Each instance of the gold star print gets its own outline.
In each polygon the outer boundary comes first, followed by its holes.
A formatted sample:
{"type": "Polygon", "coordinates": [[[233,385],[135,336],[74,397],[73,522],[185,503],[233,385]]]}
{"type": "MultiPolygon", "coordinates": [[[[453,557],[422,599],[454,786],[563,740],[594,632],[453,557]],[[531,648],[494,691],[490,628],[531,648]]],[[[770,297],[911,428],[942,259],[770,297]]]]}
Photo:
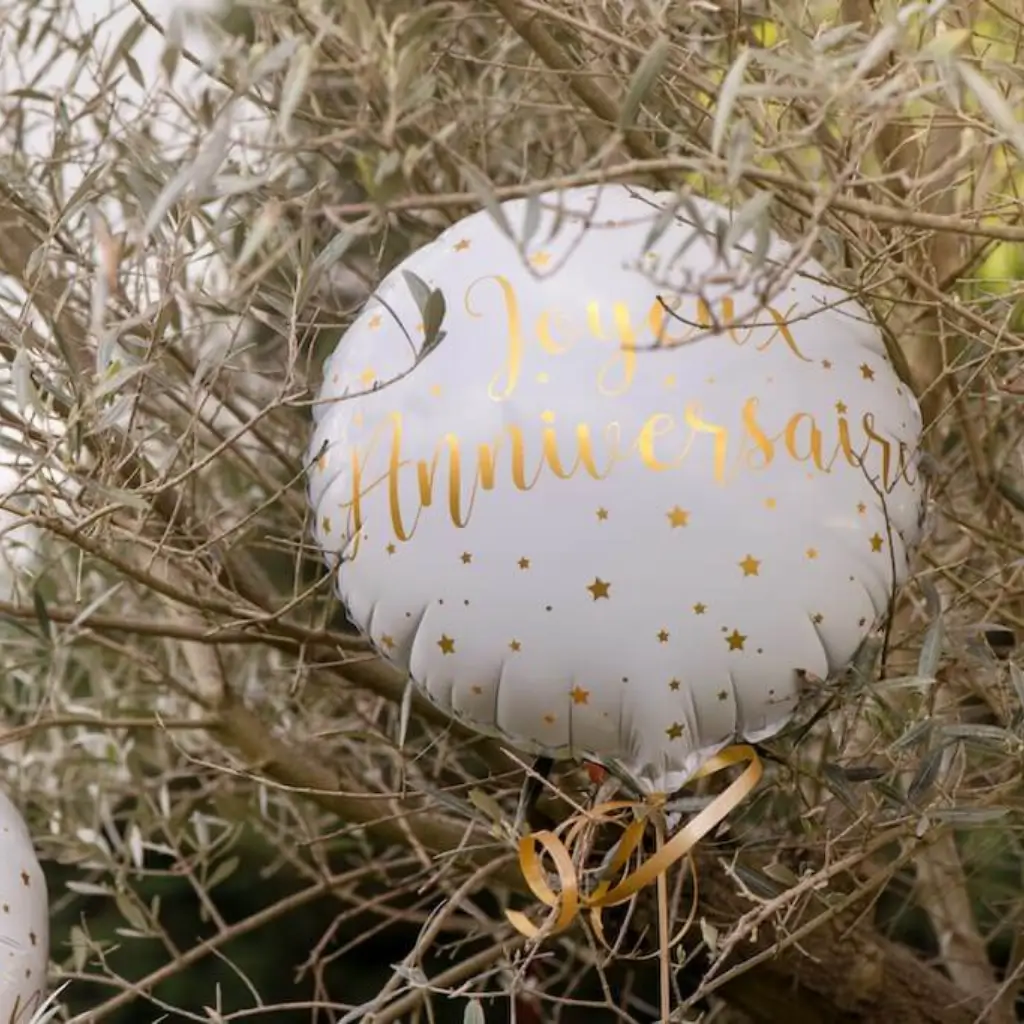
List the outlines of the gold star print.
{"type": "Polygon", "coordinates": [[[380,314],[374,314],[368,322],[368,325],[371,330],[378,330],[382,323],[382,318],[380,314]]]}
{"type": "Polygon", "coordinates": [[[680,680],[674,678],[669,682],[669,687],[671,691],[678,691],[681,686],[680,680]]]}
{"type": "Polygon", "coordinates": [[[676,740],[681,738],[683,734],[684,728],[682,724],[678,722],[673,722],[666,730],[666,734],[670,740],[676,740]]]}
{"type": "Polygon", "coordinates": [[[859,367],[862,377],[866,380],[874,380],[875,374],[874,370],[866,363],[864,363],[859,367]]]}
{"type": "Polygon", "coordinates": [[[865,515],[867,511],[867,506],[864,502],[857,504],[857,510],[860,515],[865,515]]]}
{"type": "Polygon", "coordinates": [[[743,571],[744,576],[758,576],[761,561],[748,554],[738,565],[743,571]]]}
{"type": "Polygon", "coordinates": [[[819,612],[820,613],[815,613],[812,617],[812,622],[816,625],[820,625],[823,621],[824,617],[823,614],[819,612]]]}
{"type": "Polygon", "coordinates": [[[827,359],[822,359],[822,365],[825,370],[831,370],[833,365],[831,361],[827,359]]]}
{"type": "Polygon", "coordinates": [[[513,652],[519,652],[522,646],[520,641],[513,639],[509,644],[509,649],[513,652]]]}
{"type": "Polygon", "coordinates": [[[765,499],[764,503],[766,508],[773,510],[777,507],[777,502],[775,498],[770,497],[765,499]]]}
{"type": "Polygon", "coordinates": [[[386,551],[388,555],[394,555],[396,551],[396,547],[393,543],[389,543],[386,547],[386,551]]]}
{"type": "Polygon", "coordinates": [[[846,404],[841,401],[836,401],[835,408],[838,414],[843,415],[847,413],[847,408],[846,404]]]}
{"type": "Polygon", "coordinates": [[[548,410],[542,412],[540,417],[543,422],[551,424],[555,419],[555,412],[548,410]]]}
{"type": "Polygon", "coordinates": [[[667,375],[663,381],[663,386],[667,389],[671,389],[675,388],[677,383],[677,379],[675,375],[667,375]]]}
{"type": "Polygon", "coordinates": [[[529,258],[529,262],[535,267],[542,268],[546,266],[550,262],[551,258],[550,254],[544,251],[536,253],[529,258]]]}
{"type": "Polygon", "coordinates": [[[471,564],[473,555],[469,552],[463,552],[460,557],[463,564],[471,564]]]}
{"type": "Polygon", "coordinates": [[[25,871],[21,871],[21,880],[24,887],[30,887],[31,880],[29,874],[25,871]]]}
{"type": "Polygon", "coordinates": [[[588,704],[590,693],[589,691],[577,685],[570,691],[570,695],[574,704],[581,705],[588,704]]]}
{"type": "Polygon", "coordinates": [[[688,526],[690,513],[676,505],[666,514],[672,529],[688,526]]]}
{"type": "Polygon", "coordinates": [[[669,632],[663,629],[658,632],[657,637],[658,641],[663,644],[668,642],[670,636],[669,632]]]}
{"type": "Polygon", "coordinates": [[[543,721],[549,725],[553,725],[557,720],[555,715],[551,713],[543,715],[543,721]]]}
{"type": "Polygon", "coordinates": [[[601,598],[610,599],[610,583],[602,580],[596,576],[594,582],[585,588],[592,594],[594,602],[601,598]]]}
{"type": "Polygon", "coordinates": [[[437,643],[437,644],[444,655],[454,654],[455,650],[455,640],[443,634],[437,643]]]}
{"type": "Polygon", "coordinates": [[[369,367],[360,375],[359,379],[362,384],[367,387],[371,386],[374,382],[376,378],[376,371],[372,368],[369,367]]]}
{"type": "Polygon", "coordinates": [[[317,466],[318,470],[323,471],[327,468],[328,462],[327,452],[322,453],[317,460],[317,466]]]}
{"type": "Polygon", "coordinates": [[[876,553],[882,550],[884,543],[884,539],[876,532],[870,539],[871,550],[876,553]]]}
{"type": "Polygon", "coordinates": [[[698,615],[702,615],[706,613],[707,609],[706,605],[702,603],[697,603],[693,605],[693,610],[694,614],[698,615]]]}
{"type": "Polygon", "coordinates": [[[812,547],[807,549],[806,553],[806,557],[810,560],[814,560],[818,558],[818,550],[812,547]]]}
{"type": "Polygon", "coordinates": [[[456,252],[461,252],[470,248],[471,244],[470,240],[463,238],[458,241],[453,247],[456,252]]]}
{"type": "Polygon", "coordinates": [[[733,632],[725,637],[729,650],[736,651],[743,651],[747,636],[734,629],[733,632]]]}
{"type": "Polygon", "coordinates": [[[395,640],[389,634],[383,634],[380,639],[380,645],[389,650],[395,646],[395,640]]]}
{"type": "Polygon", "coordinates": [[[728,699],[728,695],[727,691],[723,689],[717,692],[716,697],[719,702],[724,702],[728,699]]]}
{"type": "Polygon", "coordinates": [[[435,384],[430,387],[430,392],[431,396],[437,398],[441,397],[442,393],[442,389],[440,385],[435,384]]]}
{"type": "Polygon", "coordinates": [[[322,527],[325,532],[330,533],[332,528],[331,519],[326,515],[322,517],[322,527]]]}
{"type": "Polygon", "coordinates": [[[519,559],[518,563],[518,567],[522,570],[528,570],[530,567],[530,560],[525,557],[519,559]]]}
{"type": "Polygon", "coordinates": [[[606,521],[609,515],[608,511],[604,507],[597,509],[596,514],[598,521],[606,521]]]}
{"type": "Polygon", "coordinates": [[[537,373],[537,378],[538,383],[545,384],[549,382],[550,378],[549,374],[545,372],[537,373]]]}
{"type": "Polygon", "coordinates": [[[471,693],[474,695],[479,696],[483,694],[483,689],[480,685],[476,684],[471,687],[471,693]]]}

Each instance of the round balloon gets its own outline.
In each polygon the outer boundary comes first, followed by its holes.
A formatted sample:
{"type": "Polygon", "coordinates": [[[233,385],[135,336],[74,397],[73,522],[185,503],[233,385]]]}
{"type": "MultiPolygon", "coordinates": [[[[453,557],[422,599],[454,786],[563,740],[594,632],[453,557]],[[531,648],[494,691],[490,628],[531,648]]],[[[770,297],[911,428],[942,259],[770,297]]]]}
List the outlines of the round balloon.
{"type": "Polygon", "coordinates": [[[673,791],[725,743],[768,738],[794,714],[800,670],[824,677],[846,665],[886,612],[921,529],[923,498],[918,472],[919,408],[889,362],[880,332],[852,295],[828,282],[824,270],[766,231],[744,228],[713,203],[607,184],[515,200],[465,218],[389,274],[325,364],[311,444],[309,490],[316,535],[351,617],[388,661],[406,671],[433,702],[467,723],[528,752],[592,759],[627,771],[643,790],[673,791]]]}
{"type": "Polygon", "coordinates": [[[5,794],[0,790],[0,943],[0,1020],[6,1024],[27,1024],[46,1000],[46,977],[49,945],[48,900],[45,879],[23,819],[5,794]]]}

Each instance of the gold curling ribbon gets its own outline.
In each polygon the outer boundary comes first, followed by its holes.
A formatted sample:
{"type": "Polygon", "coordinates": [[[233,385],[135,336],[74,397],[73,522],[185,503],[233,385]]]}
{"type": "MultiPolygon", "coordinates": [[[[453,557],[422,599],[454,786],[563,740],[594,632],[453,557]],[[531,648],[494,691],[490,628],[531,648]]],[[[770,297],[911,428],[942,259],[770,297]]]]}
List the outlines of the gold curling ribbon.
{"type": "Polygon", "coordinates": [[[569,818],[554,830],[544,830],[524,836],[519,843],[519,860],[524,879],[538,900],[553,910],[545,923],[538,928],[522,912],[506,909],[506,916],[517,930],[529,938],[561,933],[571,925],[581,908],[589,911],[597,935],[603,939],[600,910],[623,903],[664,874],[674,863],[691,856],[696,844],[730,814],[751,793],[762,777],[763,767],[754,749],[747,745],[735,745],[716,754],[693,775],[690,781],[709,776],[737,764],[748,764],[740,776],[633,871],[613,884],[640,844],[652,811],[659,814],[667,799],[664,793],[653,794],[644,801],[609,801],[569,818]],[[572,852],[587,829],[605,822],[623,827],[625,831],[603,879],[591,893],[582,893],[572,852]],[[549,885],[537,846],[550,855],[561,883],[558,892],[549,885]],[[619,812],[629,809],[640,812],[636,820],[624,826],[619,812]]]}

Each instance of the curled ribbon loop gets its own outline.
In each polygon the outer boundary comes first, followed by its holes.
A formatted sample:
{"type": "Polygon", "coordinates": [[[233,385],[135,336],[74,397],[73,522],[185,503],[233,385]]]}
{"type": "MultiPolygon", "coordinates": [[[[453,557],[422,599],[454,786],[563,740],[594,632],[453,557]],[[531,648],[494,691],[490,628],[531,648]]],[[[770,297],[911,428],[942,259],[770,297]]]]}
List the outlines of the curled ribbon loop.
{"type": "Polygon", "coordinates": [[[640,846],[651,814],[661,814],[666,795],[654,793],[644,801],[610,801],[573,816],[554,830],[544,830],[524,836],[519,843],[519,857],[522,874],[535,897],[552,911],[542,926],[536,926],[521,912],[507,909],[506,916],[518,931],[530,938],[561,933],[571,925],[581,908],[588,910],[598,936],[603,939],[600,910],[624,903],[664,874],[674,863],[691,856],[698,842],[726,818],[754,789],[763,775],[762,763],[751,746],[739,745],[727,748],[709,759],[694,775],[691,781],[709,776],[735,765],[746,763],[747,767],[730,785],[634,870],[618,878],[640,846]],[[584,835],[603,823],[624,828],[623,834],[599,884],[590,892],[583,891],[574,854],[584,835]],[[538,847],[551,856],[559,881],[557,892],[549,883],[538,847]],[[638,816],[626,826],[621,819],[621,813],[630,810],[638,816]]]}

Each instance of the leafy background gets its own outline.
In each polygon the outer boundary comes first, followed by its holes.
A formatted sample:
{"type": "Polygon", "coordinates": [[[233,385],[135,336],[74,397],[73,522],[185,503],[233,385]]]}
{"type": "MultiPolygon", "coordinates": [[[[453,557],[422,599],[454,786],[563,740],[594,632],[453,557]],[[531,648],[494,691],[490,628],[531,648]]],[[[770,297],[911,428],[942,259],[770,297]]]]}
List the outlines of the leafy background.
{"type": "MultiPolygon", "coordinates": [[[[309,547],[300,462],[319,365],[382,275],[466,212],[536,188],[610,179],[699,191],[739,208],[769,192],[775,227],[802,241],[874,311],[929,420],[932,529],[883,651],[879,637],[844,678],[819,683],[817,712],[768,744],[769,780],[698,859],[702,915],[676,952],[679,1018],[725,1021],[1012,1021],[1022,1015],[1022,679],[1015,642],[1024,623],[1021,323],[1021,18],[998,2],[696,4],[519,0],[395,0],[236,5],[191,24],[135,1],[96,29],[97,7],[3,0],[0,141],[0,343],[7,364],[0,422],[7,463],[5,543],[0,734],[5,781],[25,811],[46,862],[54,913],[53,983],[65,983],[61,1018],[75,1021],[320,1020],[546,1021],[658,1019],[654,961],[604,956],[584,929],[530,951],[504,925],[503,906],[524,904],[512,846],[498,824],[511,818],[524,771],[498,747],[449,726],[418,701],[403,722],[403,686],[352,634],[309,547]]],[[[591,786],[585,773],[564,765],[539,810],[555,821],[591,786]]],[[[640,905],[624,934],[650,954],[650,907],[640,905]]]]}

